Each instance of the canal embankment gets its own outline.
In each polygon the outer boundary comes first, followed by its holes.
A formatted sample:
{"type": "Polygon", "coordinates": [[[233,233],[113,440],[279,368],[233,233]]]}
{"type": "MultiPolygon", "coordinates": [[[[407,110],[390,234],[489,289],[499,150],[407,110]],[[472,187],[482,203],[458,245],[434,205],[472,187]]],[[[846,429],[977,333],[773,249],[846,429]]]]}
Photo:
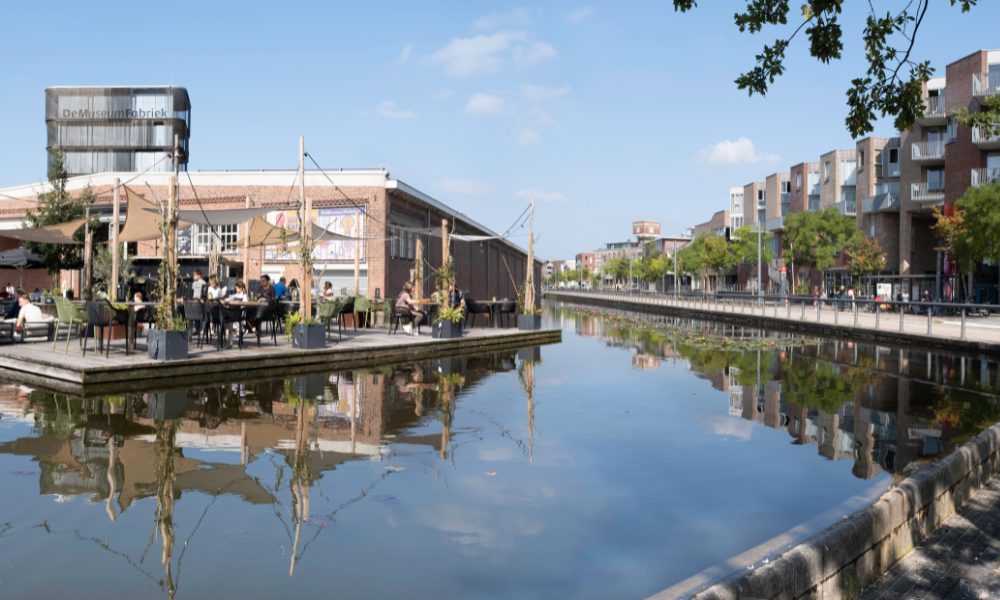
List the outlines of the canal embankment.
{"type": "Polygon", "coordinates": [[[872,313],[859,310],[847,310],[826,304],[767,302],[757,304],[732,298],[711,296],[678,297],[599,291],[546,290],[546,298],[609,308],[717,322],[740,326],[753,327],[890,345],[917,346],[922,348],[979,355],[1000,353],[1000,322],[984,318],[948,318],[932,315],[920,315],[895,312],[872,313]]]}

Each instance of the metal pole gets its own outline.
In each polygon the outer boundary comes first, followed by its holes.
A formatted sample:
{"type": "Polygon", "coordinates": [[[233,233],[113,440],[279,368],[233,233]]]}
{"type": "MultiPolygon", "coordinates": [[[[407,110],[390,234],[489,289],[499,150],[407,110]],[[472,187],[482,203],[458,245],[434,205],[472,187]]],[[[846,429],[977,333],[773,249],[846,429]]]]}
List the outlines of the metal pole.
{"type": "Polygon", "coordinates": [[[762,288],[762,228],[758,218],[757,231],[757,291],[758,303],[761,302],[762,288]]]}
{"type": "Polygon", "coordinates": [[[966,310],[963,306],[961,313],[961,332],[960,337],[963,341],[966,339],[966,310]]]}
{"type": "Polygon", "coordinates": [[[677,259],[677,250],[675,246],[672,253],[673,254],[674,270],[674,299],[677,300],[678,296],[679,279],[677,259]]]}

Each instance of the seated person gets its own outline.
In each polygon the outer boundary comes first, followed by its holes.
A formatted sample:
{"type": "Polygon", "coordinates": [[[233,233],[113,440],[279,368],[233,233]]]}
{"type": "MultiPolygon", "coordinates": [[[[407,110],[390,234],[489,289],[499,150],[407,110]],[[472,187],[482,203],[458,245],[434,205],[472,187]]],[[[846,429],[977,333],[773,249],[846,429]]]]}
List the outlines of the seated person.
{"type": "Polygon", "coordinates": [[[248,298],[245,282],[241,281],[237,281],[234,287],[234,291],[228,295],[225,299],[226,302],[246,302],[248,298]]]}
{"type": "Polygon", "coordinates": [[[12,320],[17,318],[20,310],[20,304],[17,299],[17,295],[16,293],[12,296],[16,299],[7,306],[6,313],[5,311],[4,318],[6,320],[12,320]]]}
{"type": "Polygon", "coordinates": [[[448,297],[448,305],[452,308],[465,308],[465,301],[463,292],[460,289],[456,288],[449,292],[448,297]]]}
{"type": "Polygon", "coordinates": [[[5,319],[6,322],[14,321],[15,339],[19,339],[22,337],[25,324],[49,321],[53,320],[44,316],[39,307],[31,303],[29,295],[22,292],[18,297],[19,312],[16,319],[5,319]]]}
{"type": "Polygon", "coordinates": [[[201,299],[205,297],[206,282],[203,278],[203,275],[200,269],[195,269],[193,276],[193,280],[191,286],[192,295],[191,297],[195,299],[201,299]]]}
{"type": "Polygon", "coordinates": [[[219,284],[218,278],[214,275],[210,275],[208,281],[207,300],[222,300],[225,296],[225,288],[219,284]]]}
{"type": "Polygon", "coordinates": [[[333,289],[332,282],[328,281],[324,283],[323,292],[323,298],[326,300],[331,300],[335,298],[335,294],[333,289]]]}
{"type": "Polygon", "coordinates": [[[285,277],[280,277],[278,282],[273,286],[276,299],[283,299],[288,292],[288,287],[285,277]]]}
{"type": "Polygon", "coordinates": [[[412,282],[406,282],[403,287],[402,291],[397,298],[395,302],[395,309],[401,314],[406,314],[410,315],[412,319],[412,323],[404,324],[404,331],[406,334],[415,335],[425,315],[416,305],[412,296],[414,290],[414,286],[412,282]]]}

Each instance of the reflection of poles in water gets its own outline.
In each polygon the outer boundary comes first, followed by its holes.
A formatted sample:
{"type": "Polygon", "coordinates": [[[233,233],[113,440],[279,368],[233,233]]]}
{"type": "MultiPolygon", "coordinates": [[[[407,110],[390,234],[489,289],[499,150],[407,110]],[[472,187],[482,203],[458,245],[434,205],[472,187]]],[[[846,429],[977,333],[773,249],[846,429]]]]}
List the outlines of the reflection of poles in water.
{"type": "Polygon", "coordinates": [[[241,447],[241,465],[245,466],[248,464],[250,451],[247,434],[246,421],[241,421],[241,435],[240,439],[241,447]]]}
{"type": "Polygon", "coordinates": [[[293,469],[290,490],[293,500],[293,519],[295,526],[293,545],[291,554],[289,576],[294,575],[302,523],[309,518],[309,498],[311,481],[308,458],[310,432],[309,427],[315,407],[309,402],[304,401],[299,404],[296,425],[296,443],[293,458],[293,469]]]}
{"type": "Polygon", "coordinates": [[[107,477],[110,489],[106,502],[106,511],[111,521],[114,522],[117,516],[113,503],[114,497],[117,491],[118,483],[117,485],[116,467],[118,458],[117,455],[117,447],[115,441],[115,435],[110,435],[108,443],[109,458],[107,472],[107,477]]]}
{"type": "Polygon", "coordinates": [[[176,587],[172,572],[172,552],[174,540],[173,516],[175,468],[174,461],[174,453],[177,421],[158,421],[156,427],[155,461],[154,465],[157,478],[156,493],[156,524],[162,538],[163,548],[161,561],[165,569],[164,584],[169,598],[173,599],[176,592],[176,587]]]}
{"type": "Polygon", "coordinates": [[[358,399],[362,391],[361,386],[361,381],[362,377],[357,374],[353,379],[353,385],[354,391],[350,408],[350,424],[351,428],[350,432],[351,438],[351,454],[356,454],[356,449],[357,409],[358,399]]]}
{"type": "Polygon", "coordinates": [[[534,361],[526,361],[521,364],[520,378],[526,392],[527,404],[527,424],[529,437],[528,454],[529,462],[533,462],[534,413],[534,361]]]}
{"type": "Polygon", "coordinates": [[[454,414],[455,394],[456,388],[461,388],[464,384],[464,377],[459,374],[440,374],[438,382],[438,393],[441,406],[441,420],[442,424],[441,443],[441,448],[440,452],[442,460],[446,460],[454,414]]]}

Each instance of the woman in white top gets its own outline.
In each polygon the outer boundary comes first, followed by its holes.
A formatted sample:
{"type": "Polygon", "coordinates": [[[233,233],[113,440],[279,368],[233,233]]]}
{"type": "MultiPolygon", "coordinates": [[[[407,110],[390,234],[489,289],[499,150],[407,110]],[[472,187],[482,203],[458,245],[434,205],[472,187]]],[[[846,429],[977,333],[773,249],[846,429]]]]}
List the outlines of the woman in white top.
{"type": "Polygon", "coordinates": [[[227,302],[246,302],[248,298],[245,284],[241,281],[237,281],[234,292],[225,297],[227,302]]]}
{"type": "Polygon", "coordinates": [[[209,288],[208,286],[207,296],[208,300],[220,300],[224,298],[225,294],[225,287],[220,286],[216,276],[212,275],[208,280],[209,288]]]}

